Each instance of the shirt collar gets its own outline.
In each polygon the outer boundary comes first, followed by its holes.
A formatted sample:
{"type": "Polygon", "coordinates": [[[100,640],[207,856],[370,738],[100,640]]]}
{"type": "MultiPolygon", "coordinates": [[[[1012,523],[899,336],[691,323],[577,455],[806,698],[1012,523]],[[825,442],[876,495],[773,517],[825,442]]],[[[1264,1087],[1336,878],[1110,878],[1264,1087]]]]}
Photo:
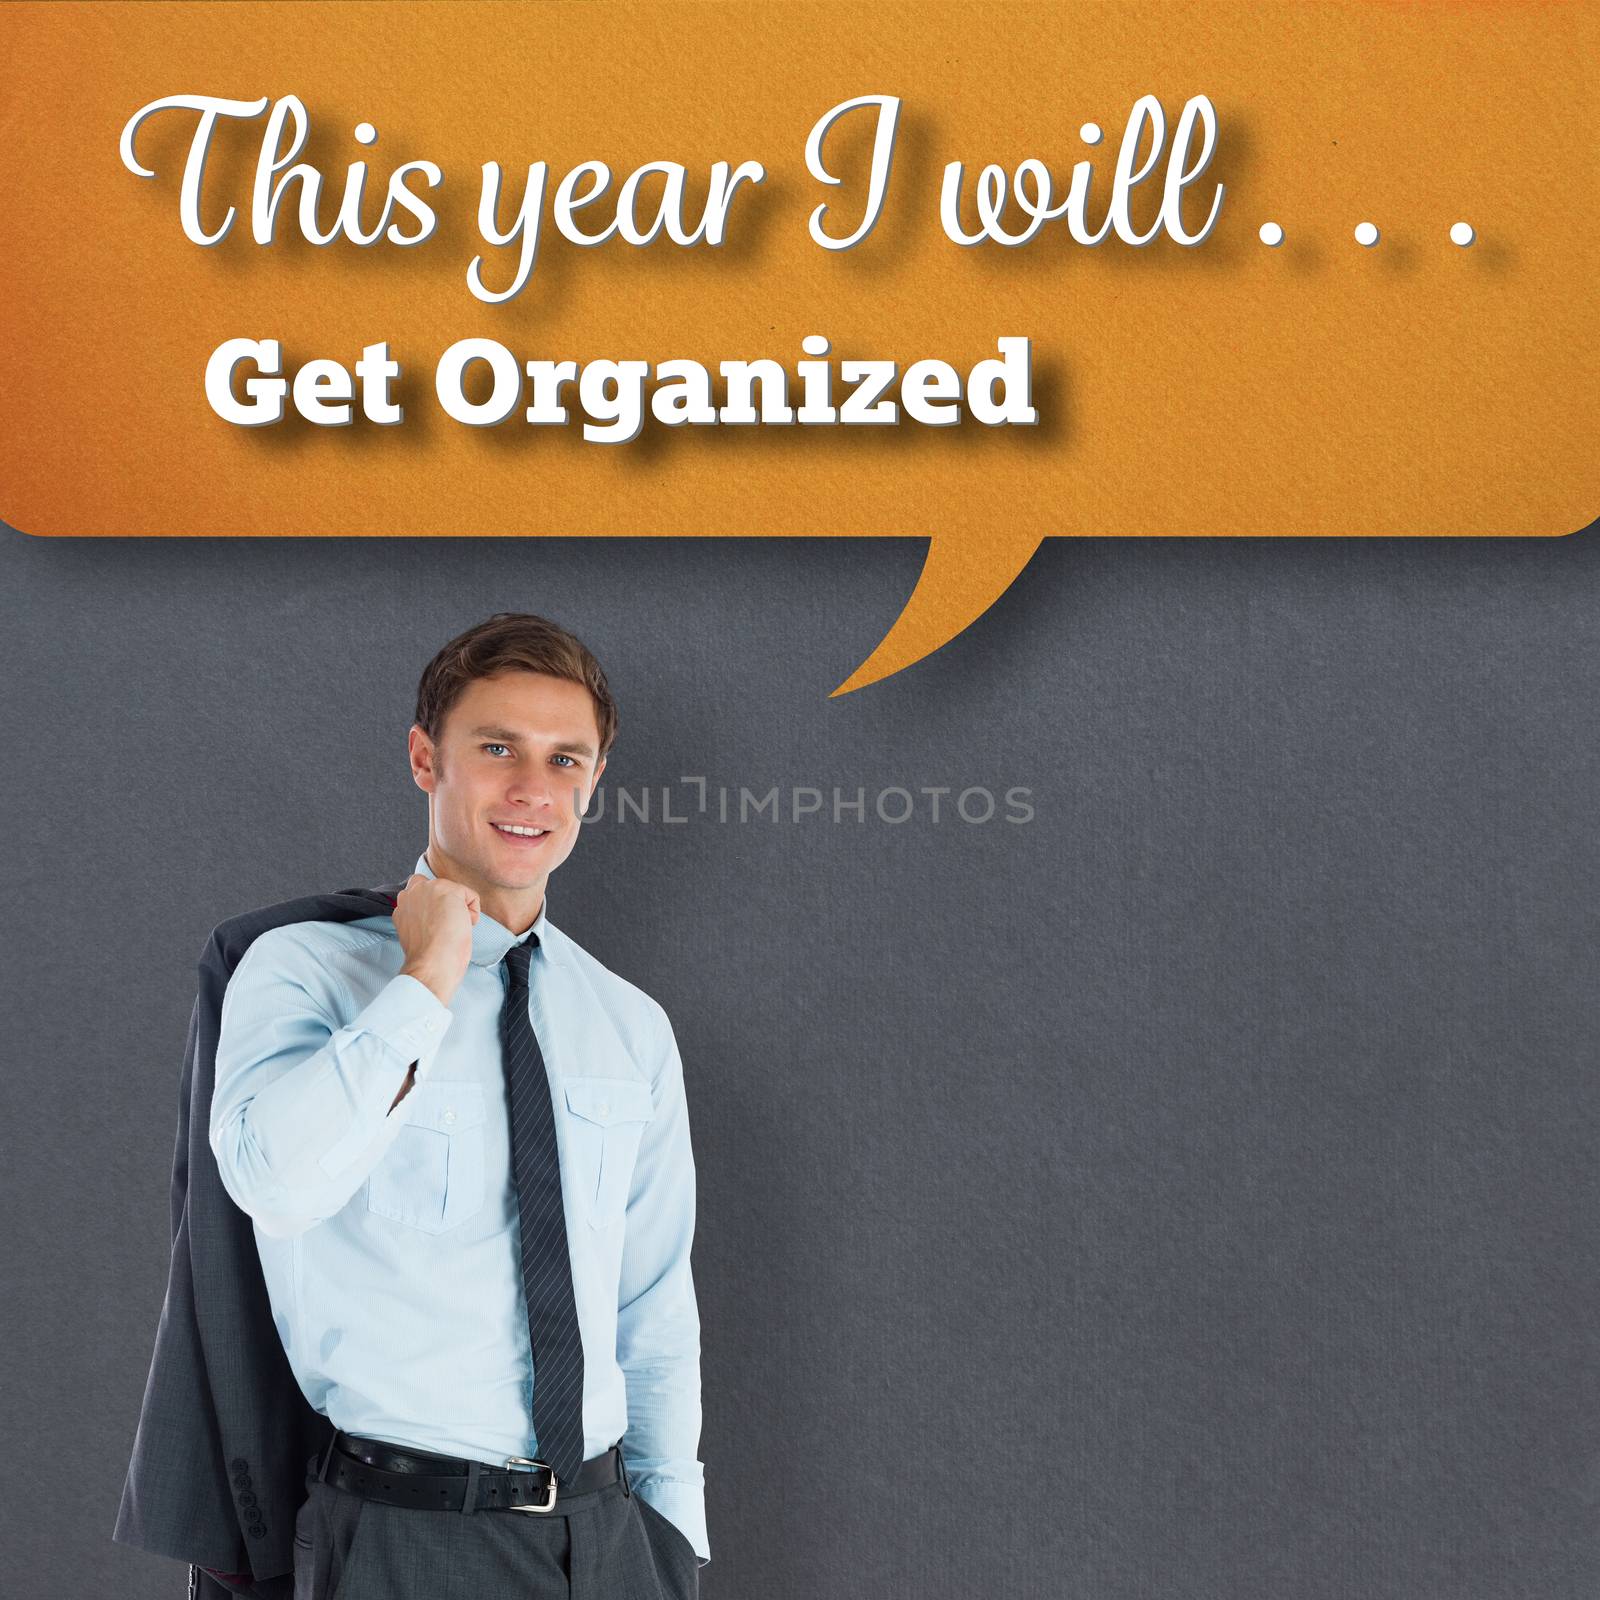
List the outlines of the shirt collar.
{"type": "MultiPolygon", "coordinates": [[[[552,955],[549,938],[550,929],[547,918],[548,894],[547,890],[538,916],[532,926],[521,935],[515,935],[501,923],[482,910],[472,930],[471,964],[485,967],[498,966],[512,946],[523,943],[532,935],[538,935],[538,943],[534,954],[552,955]]],[[[429,865],[425,851],[418,857],[415,873],[431,878],[437,877],[429,865]]]]}

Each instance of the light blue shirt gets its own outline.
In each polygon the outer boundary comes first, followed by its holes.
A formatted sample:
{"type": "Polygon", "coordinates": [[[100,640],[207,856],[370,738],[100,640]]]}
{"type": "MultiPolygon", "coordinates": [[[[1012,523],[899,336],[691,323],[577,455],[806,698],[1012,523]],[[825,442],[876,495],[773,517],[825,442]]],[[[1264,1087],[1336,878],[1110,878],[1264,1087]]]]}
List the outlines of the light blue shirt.
{"type": "MultiPolygon", "coordinates": [[[[485,913],[473,928],[471,961],[448,1009],[420,981],[399,972],[405,958],[391,918],[296,923],[268,930],[251,943],[225,990],[209,1136],[227,1192],[251,1218],[278,1333],[306,1400],[345,1432],[486,1462],[539,1455],[532,1419],[533,1372],[510,1151],[499,1020],[508,979],[502,957],[519,938],[485,913]],[[415,1086],[389,1110],[415,1061],[415,1086]]],[[[685,1534],[702,1562],[709,1560],[699,1442],[701,1422],[699,1321],[690,1265],[696,1191],[681,1060],[666,1012],[548,922],[545,907],[531,929],[540,939],[529,968],[529,1010],[551,1085],[575,1297],[583,1345],[585,1458],[621,1443],[633,1487],[685,1534]]],[[[424,854],[414,870],[434,877],[424,854]]]]}

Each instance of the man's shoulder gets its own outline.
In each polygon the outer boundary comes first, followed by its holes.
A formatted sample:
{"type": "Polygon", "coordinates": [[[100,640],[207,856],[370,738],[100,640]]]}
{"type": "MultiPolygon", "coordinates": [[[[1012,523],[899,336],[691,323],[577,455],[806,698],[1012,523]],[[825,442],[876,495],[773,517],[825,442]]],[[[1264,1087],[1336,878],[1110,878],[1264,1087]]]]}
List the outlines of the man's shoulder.
{"type": "Polygon", "coordinates": [[[254,968],[264,963],[293,965],[324,960],[334,956],[358,957],[396,938],[392,919],[373,897],[342,893],[301,897],[236,914],[215,926],[202,953],[202,964],[226,976],[248,958],[254,968]]]}
{"type": "Polygon", "coordinates": [[[660,1029],[668,1026],[667,1014],[660,1002],[638,985],[617,973],[568,934],[552,923],[547,923],[547,940],[553,947],[551,955],[587,983],[614,1016],[642,1027],[660,1029]]]}
{"type": "Polygon", "coordinates": [[[393,977],[403,958],[392,923],[341,922],[305,917],[255,927],[248,943],[213,961],[216,979],[229,1004],[245,1004],[271,996],[275,1006],[287,996],[306,997],[335,1023],[347,1022],[393,977]]]}
{"type": "Polygon", "coordinates": [[[377,921],[336,922],[322,919],[308,918],[268,924],[255,934],[249,947],[286,955],[292,953],[318,959],[334,954],[360,954],[394,941],[396,937],[392,923],[377,921]]]}

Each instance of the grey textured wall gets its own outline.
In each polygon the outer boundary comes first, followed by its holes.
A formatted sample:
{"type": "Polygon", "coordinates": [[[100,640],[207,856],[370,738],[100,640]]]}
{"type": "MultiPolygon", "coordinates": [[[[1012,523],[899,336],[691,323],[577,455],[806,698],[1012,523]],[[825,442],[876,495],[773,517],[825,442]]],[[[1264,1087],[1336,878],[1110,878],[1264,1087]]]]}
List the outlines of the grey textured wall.
{"type": "Polygon", "coordinates": [[[1053,541],[987,618],[913,671],[835,703],[826,697],[893,619],[921,565],[918,541],[38,541],[0,530],[5,688],[4,1412],[7,1489],[0,1506],[9,1593],[177,1597],[182,1569],[109,1542],[166,1276],[166,1190],[195,955],[216,920],[260,902],[405,874],[424,840],[425,810],[403,756],[415,677],[440,642],[495,608],[537,609],[576,629],[608,665],[624,717],[606,789],[708,780],[714,814],[677,825],[594,823],[551,887],[552,918],[667,1005],[684,1051],[701,1188],[696,1268],[703,1322],[712,1600],[992,1596],[1246,1600],[1563,1600],[1600,1592],[1600,1374],[1596,752],[1600,531],[1558,541],[1053,541]],[[1032,822],[875,821],[880,788],[1031,788],[1032,822]],[[716,822],[716,787],[867,789],[869,819],[716,822]]]}

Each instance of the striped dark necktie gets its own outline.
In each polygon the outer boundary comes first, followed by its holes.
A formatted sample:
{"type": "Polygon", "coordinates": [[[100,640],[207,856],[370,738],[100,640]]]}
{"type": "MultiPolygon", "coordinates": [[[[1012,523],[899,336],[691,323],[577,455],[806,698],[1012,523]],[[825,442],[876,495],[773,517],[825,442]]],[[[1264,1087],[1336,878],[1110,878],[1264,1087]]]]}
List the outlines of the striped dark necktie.
{"type": "Polygon", "coordinates": [[[519,1207],[522,1274],[527,1304],[534,1369],[533,1413],[537,1458],[551,1466],[560,1485],[573,1483],[584,1460],[583,1395],[583,1354],[572,1280],[552,1099],[543,1058],[530,1020],[528,971],[537,936],[531,933],[522,943],[511,946],[505,958],[509,981],[501,1018],[503,1061],[508,1090],[511,1166],[519,1207]]]}

